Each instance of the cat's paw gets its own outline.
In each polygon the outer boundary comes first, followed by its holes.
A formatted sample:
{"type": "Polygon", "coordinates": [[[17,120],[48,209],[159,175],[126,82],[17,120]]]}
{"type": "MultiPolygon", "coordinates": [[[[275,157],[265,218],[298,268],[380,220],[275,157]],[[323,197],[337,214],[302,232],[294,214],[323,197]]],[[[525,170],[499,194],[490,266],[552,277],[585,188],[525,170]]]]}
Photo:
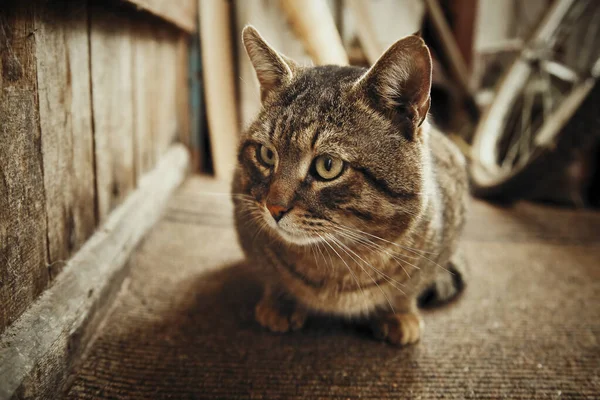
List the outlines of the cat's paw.
{"type": "Polygon", "coordinates": [[[268,300],[262,299],[257,305],[255,309],[255,318],[259,324],[273,332],[280,333],[297,330],[303,327],[307,316],[305,311],[300,308],[295,308],[287,313],[275,304],[268,300]]]}
{"type": "Polygon", "coordinates": [[[419,315],[414,313],[399,313],[395,314],[387,314],[372,322],[373,335],[380,340],[385,340],[392,344],[400,346],[408,345],[417,342],[420,338],[422,327],[422,321],[419,315]]]}

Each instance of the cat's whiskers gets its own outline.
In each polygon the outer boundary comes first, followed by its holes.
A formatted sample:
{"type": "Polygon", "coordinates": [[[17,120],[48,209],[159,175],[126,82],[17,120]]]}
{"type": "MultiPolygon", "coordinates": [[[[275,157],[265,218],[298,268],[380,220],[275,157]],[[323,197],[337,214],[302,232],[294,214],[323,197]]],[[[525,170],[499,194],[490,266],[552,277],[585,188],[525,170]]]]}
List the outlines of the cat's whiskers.
{"type": "MultiPolygon", "coordinates": [[[[334,266],[333,261],[331,254],[328,249],[324,244],[323,246],[323,250],[326,252],[329,259],[329,265],[332,272],[334,270],[334,266]]],[[[321,242],[317,242],[320,249],[321,242]]],[[[318,233],[316,234],[320,236],[318,233]]],[[[322,253],[323,255],[323,252],[322,253]]]]}
{"type": "Polygon", "coordinates": [[[324,242],[324,243],[328,245],[340,259],[344,264],[350,273],[363,295],[363,298],[365,306],[365,311],[367,311],[368,310],[367,297],[365,292],[356,276],[345,260],[343,258],[334,248],[327,240],[327,238],[324,238],[321,234],[317,234],[324,242]]]}
{"type": "MultiPolygon", "coordinates": [[[[404,267],[405,260],[402,260],[390,253],[383,247],[379,248],[373,246],[376,244],[371,244],[371,247],[368,246],[368,242],[366,243],[362,241],[365,239],[359,238],[355,238],[347,235],[346,233],[338,231],[337,233],[349,239],[351,242],[359,244],[376,254],[381,255],[378,251],[384,252],[394,259],[400,266],[409,279],[412,278],[408,272],[404,267]]],[[[406,286],[398,281],[393,280],[402,286],[406,286]]],[[[418,267],[411,264],[410,265],[418,269],[418,267]]],[[[388,276],[386,275],[388,278],[393,279],[388,276]]],[[[380,271],[382,274],[384,273],[380,271]]]]}
{"type": "Polygon", "coordinates": [[[402,245],[398,243],[387,240],[378,236],[361,230],[356,228],[351,228],[347,226],[342,225],[338,223],[337,226],[340,228],[350,232],[362,234],[382,241],[394,246],[401,248],[405,250],[420,254],[430,254],[437,257],[436,253],[423,250],[409,247],[402,245]]]}
{"type": "Polygon", "coordinates": [[[354,251],[348,246],[335,237],[334,235],[330,234],[330,237],[336,240],[342,245],[350,252],[373,270],[387,280],[388,282],[392,283],[395,288],[401,291],[403,291],[394,285],[399,285],[405,288],[405,284],[396,280],[388,275],[384,272],[377,268],[371,263],[367,261],[354,251]]]}
{"type": "Polygon", "coordinates": [[[337,233],[347,238],[353,242],[360,244],[370,250],[376,253],[378,252],[382,252],[388,255],[399,264],[402,269],[409,279],[411,278],[409,273],[404,266],[405,263],[416,269],[420,269],[419,267],[404,259],[399,257],[405,255],[398,253],[393,254],[386,248],[369,240],[369,239],[361,237],[356,234],[351,234],[344,231],[338,230],[337,233]]]}
{"type": "MultiPolygon", "coordinates": [[[[323,259],[324,264],[327,266],[327,261],[321,249],[321,244],[320,242],[316,242],[314,245],[317,250],[320,254],[322,259],[323,259]]],[[[330,264],[330,269],[332,269],[330,264]]]]}
{"type": "Polygon", "coordinates": [[[380,237],[358,229],[354,229],[347,227],[338,224],[338,228],[351,232],[357,233],[361,233],[370,237],[380,240],[384,242],[415,254],[451,274],[453,274],[452,272],[424,254],[429,254],[435,257],[439,256],[436,253],[413,248],[399,244],[400,243],[392,242],[380,237]]]}
{"type": "MultiPolygon", "coordinates": [[[[365,238],[356,233],[347,231],[341,231],[339,226],[334,225],[328,223],[328,228],[353,243],[357,243],[378,254],[375,250],[379,250],[387,254],[399,264],[410,280],[410,275],[404,267],[403,262],[418,270],[420,268],[404,259],[399,258],[399,256],[418,259],[421,257],[406,255],[407,254],[396,253],[397,255],[392,254],[388,249],[365,238]],[[370,249],[367,244],[372,247],[370,249]]],[[[329,237],[329,232],[325,231],[326,232],[318,231],[329,237]]],[[[326,247],[325,248],[331,260],[331,255],[326,247]]],[[[318,233],[315,229],[312,232],[318,233]]],[[[402,285],[401,283],[396,281],[397,283],[402,285]]],[[[344,243],[340,241],[340,243],[344,243]]]]}
{"type": "Polygon", "coordinates": [[[391,301],[390,301],[389,297],[377,282],[366,269],[362,267],[355,257],[351,255],[348,251],[352,253],[375,271],[378,271],[372,265],[365,261],[359,256],[344,244],[332,235],[327,236],[336,243],[337,243],[338,247],[353,259],[356,263],[368,276],[378,288],[384,296],[390,307],[393,314],[395,311],[391,301]]]}

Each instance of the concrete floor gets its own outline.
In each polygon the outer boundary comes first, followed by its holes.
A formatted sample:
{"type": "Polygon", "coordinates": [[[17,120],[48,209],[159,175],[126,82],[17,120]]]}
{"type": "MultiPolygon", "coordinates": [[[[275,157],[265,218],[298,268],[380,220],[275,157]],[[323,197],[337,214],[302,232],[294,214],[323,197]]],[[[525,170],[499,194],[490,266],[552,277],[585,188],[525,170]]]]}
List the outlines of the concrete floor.
{"type": "Polygon", "coordinates": [[[454,303],[425,313],[425,332],[419,344],[401,350],[373,340],[366,332],[335,320],[313,319],[303,331],[278,336],[265,332],[253,321],[252,310],[261,290],[245,269],[232,226],[231,205],[226,196],[209,194],[227,189],[193,176],[174,196],[161,222],[157,224],[131,260],[131,272],[88,353],[74,373],[67,398],[102,399],[296,398],[451,399],[600,398],[600,213],[563,210],[523,203],[506,210],[474,200],[463,244],[470,266],[465,293],[454,303]]]}

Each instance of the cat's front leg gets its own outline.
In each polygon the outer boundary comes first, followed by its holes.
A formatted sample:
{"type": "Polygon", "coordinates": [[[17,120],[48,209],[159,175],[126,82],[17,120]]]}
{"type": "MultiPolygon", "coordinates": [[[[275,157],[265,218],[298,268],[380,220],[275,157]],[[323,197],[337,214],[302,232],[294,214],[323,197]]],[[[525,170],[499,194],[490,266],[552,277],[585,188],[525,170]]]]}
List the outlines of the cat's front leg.
{"type": "Polygon", "coordinates": [[[282,333],[297,330],[303,327],[306,320],[307,314],[306,309],[301,306],[288,295],[282,291],[266,285],[262,298],[255,307],[255,318],[259,324],[273,332],[282,333]]]}
{"type": "Polygon", "coordinates": [[[394,345],[402,346],[416,343],[420,338],[423,325],[422,319],[418,312],[415,302],[411,301],[409,306],[400,307],[393,312],[383,313],[373,317],[371,321],[371,327],[374,335],[377,339],[384,340],[394,345]]]}

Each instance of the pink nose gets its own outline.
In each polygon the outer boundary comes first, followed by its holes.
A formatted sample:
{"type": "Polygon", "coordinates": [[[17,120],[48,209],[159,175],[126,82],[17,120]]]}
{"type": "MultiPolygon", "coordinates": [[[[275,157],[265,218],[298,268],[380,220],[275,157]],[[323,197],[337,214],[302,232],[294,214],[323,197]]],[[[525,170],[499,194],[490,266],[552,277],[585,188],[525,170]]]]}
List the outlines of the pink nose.
{"type": "Polygon", "coordinates": [[[284,215],[290,209],[285,207],[278,204],[271,204],[267,203],[266,206],[272,216],[277,223],[284,215]]]}

